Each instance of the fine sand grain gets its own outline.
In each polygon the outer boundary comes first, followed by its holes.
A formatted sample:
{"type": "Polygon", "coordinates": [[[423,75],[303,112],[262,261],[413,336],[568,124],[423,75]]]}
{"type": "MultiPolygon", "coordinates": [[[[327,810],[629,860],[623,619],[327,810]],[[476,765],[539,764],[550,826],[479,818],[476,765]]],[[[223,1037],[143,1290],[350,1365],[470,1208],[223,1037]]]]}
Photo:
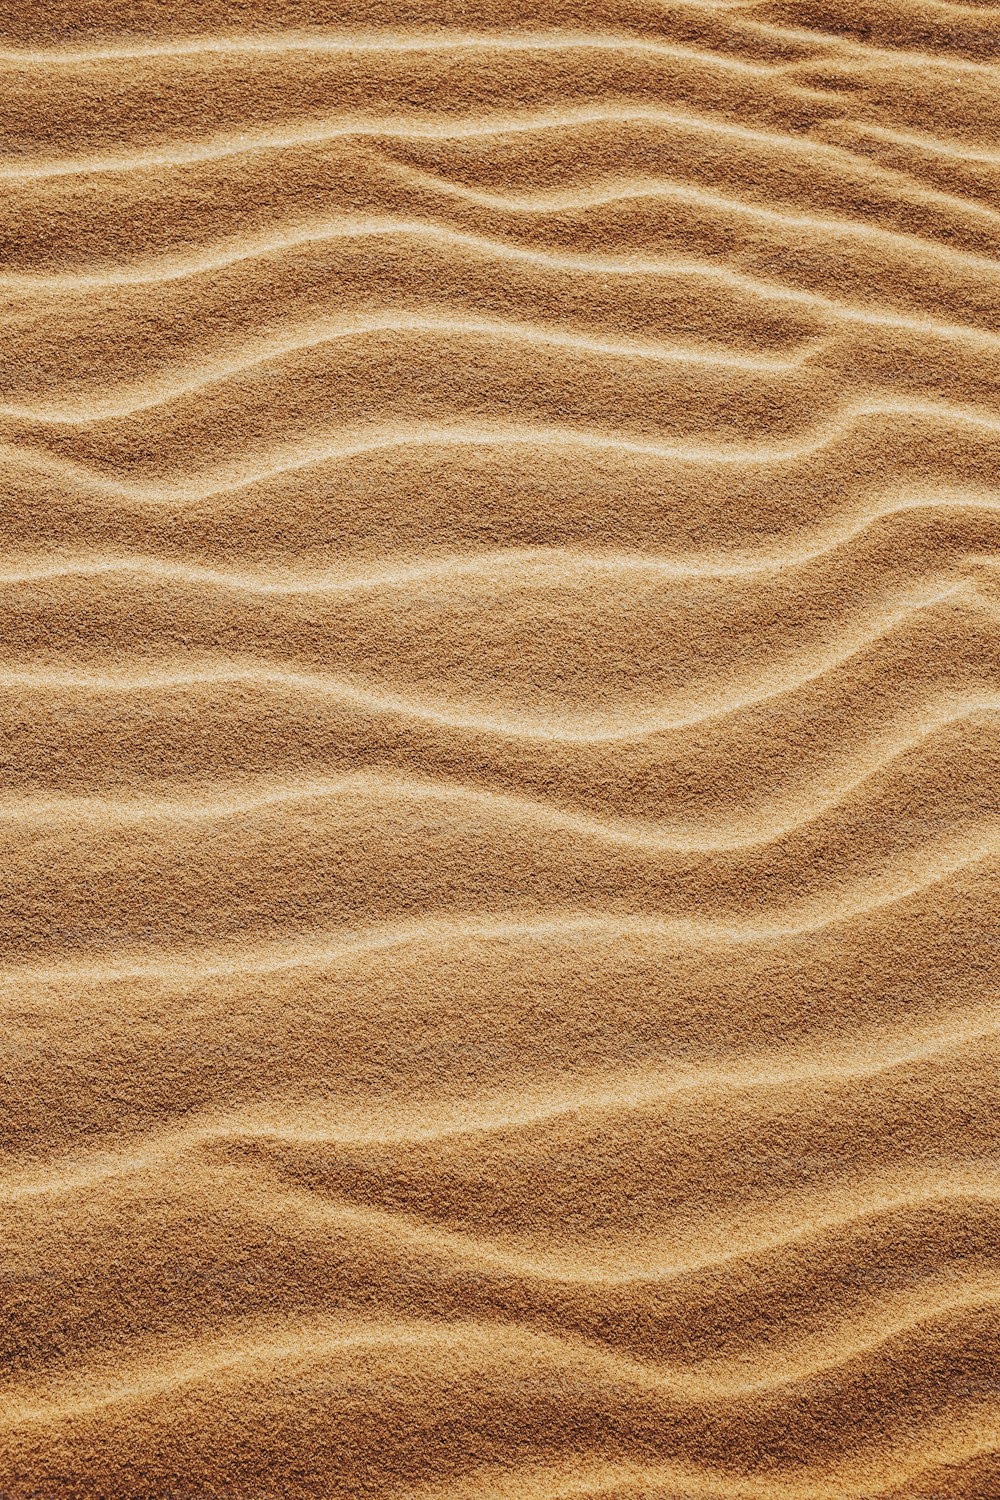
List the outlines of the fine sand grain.
{"type": "Polygon", "coordinates": [[[0,1341],[0,1498],[56,1500],[999,1500],[1000,1466],[1000,8],[930,0],[129,0],[8,0],[0,20],[0,1341]]]}

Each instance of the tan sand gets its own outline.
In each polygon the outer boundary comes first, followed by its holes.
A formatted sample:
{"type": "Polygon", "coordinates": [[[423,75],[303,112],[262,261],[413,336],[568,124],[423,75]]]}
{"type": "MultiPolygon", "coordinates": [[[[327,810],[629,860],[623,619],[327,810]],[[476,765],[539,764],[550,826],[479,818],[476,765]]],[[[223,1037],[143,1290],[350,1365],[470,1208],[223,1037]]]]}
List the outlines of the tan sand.
{"type": "Polygon", "coordinates": [[[1,1038],[0,1497],[265,1500],[992,1500],[1000,1489],[1000,8],[935,0],[513,0],[197,0],[10,0],[0,23],[0,1034],[1,1038]]]}

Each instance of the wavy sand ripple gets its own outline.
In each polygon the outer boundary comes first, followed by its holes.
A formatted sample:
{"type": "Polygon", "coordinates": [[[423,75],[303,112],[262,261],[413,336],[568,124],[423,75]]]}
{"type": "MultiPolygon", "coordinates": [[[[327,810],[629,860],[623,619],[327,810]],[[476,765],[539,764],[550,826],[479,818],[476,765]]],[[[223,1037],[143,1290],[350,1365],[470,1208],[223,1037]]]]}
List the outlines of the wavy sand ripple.
{"type": "Polygon", "coordinates": [[[560,5],[309,0],[14,4],[0,22],[0,909],[0,1492],[5,1497],[464,1500],[980,1500],[1000,1494],[1000,795],[1000,9],[945,0],[681,0],[560,5]]]}

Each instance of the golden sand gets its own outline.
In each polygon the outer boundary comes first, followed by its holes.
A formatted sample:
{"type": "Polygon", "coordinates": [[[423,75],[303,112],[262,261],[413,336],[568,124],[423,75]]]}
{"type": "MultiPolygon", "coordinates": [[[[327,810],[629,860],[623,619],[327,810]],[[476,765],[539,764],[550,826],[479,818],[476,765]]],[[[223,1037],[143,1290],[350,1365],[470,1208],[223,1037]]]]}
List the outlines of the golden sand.
{"type": "Polygon", "coordinates": [[[10,0],[0,21],[0,1017],[4,1079],[0,1123],[0,1497],[191,1500],[992,1500],[1000,1489],[1000,8],[935,0],[438,0],[10,0]]]}

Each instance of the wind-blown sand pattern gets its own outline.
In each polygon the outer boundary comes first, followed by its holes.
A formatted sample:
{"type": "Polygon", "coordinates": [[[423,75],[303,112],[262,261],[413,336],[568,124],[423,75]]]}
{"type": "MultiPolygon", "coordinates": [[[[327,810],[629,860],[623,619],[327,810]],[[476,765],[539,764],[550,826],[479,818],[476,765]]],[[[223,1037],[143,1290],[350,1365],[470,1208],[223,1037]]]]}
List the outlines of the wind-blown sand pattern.
{"type": "Polygon", "coordinates": [[[377,1497],[388,1500],[991,1500],[1000,1487],[1000,7],[942,0],[598,0],[585,4],[324,0],[10,0],[0,24],[0,745],[0,1032],[3,1036],[0,1489],[2,1497],[377,1497]]]}

